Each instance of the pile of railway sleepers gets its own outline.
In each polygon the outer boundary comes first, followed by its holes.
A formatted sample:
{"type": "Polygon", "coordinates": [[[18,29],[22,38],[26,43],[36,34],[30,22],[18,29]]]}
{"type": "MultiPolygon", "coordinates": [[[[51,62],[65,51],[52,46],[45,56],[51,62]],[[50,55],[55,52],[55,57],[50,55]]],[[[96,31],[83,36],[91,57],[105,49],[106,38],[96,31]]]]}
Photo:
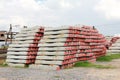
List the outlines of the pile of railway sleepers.
{"type": "Polygon", "coordinates": [[[120,53],[120,37],[113,37],[111,40],[110,45],[107,51],[108,53],[117,54],[115,53],[120,53]]]}
{"type": "Polygon", "coordinates": [[[77,26],[65,26],[53,28],[52,27],[44,29],[44,36],[42,40],[41,39],[38,46],[39,48],[39,50],[37,54],[35,64],[31,65],[30,66],[30,67],[35,68],[48,69],[52,69],[56,70],[61,69],[68,68],[73,66],[75,62],[80,61],[87,61],[94,62],[96,61],[96,57],[99,57],[105,55],[106,51],[105,42],[106,42],[105,37],[101,34],[99,34],[97,30],[92,27],[80,25],[75,25],[77,26]]]}
{"type": "Polygon", "coordinates": [[[44,27],[37,27],[35,28],[31,28],[25,29],[27,28],[20,30],[22,31],[18,34],[17,34],[15,39],[12,44],[9,45],[7,56],[6,63],[7,61],[8,65],[13,66],[25,66],[29,64],[33,64],[35,61],[36,56],[38,51],[38,46],[37,46],[39,41],[43,36],[44,29],[42,28],[44,27]]]}
{"type": "Polygon", "coordinates": [[[7,58],[7,62],[10,66],[13,65],[23,65],[23,66],[27,65],[31,68],[49,69],[56,70],[72,67],[77,61],[86,61],[95,62],[97,57],[99,57],[105,55],[106,51],[106,45],[105,47],[106,40],[104,36],[98,32],[96,28],[88,26],[80,25],[76,25],[74,26],[70,26],[52,27],[36,27],[24,29],[16,36],[15,42],[13,42],[8,49],[7,58]]]}

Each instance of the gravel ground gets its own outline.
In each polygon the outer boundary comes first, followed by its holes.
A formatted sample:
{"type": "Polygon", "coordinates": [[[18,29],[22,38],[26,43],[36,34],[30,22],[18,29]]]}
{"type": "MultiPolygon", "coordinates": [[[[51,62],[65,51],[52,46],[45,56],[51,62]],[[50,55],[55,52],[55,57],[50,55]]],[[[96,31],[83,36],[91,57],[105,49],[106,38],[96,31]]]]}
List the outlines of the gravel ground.
{"type": "Polygon", "coordinates": [[[0,80],[120,80],[120,69],[116,68],[118,69],[103,69],[87,68],[80,68],[66,69],[58,71],[48,71],[35,69],[21,68],[13,68],[9,67],[3,68],[1,66],[0,71],[0,80]]]}
{"type": "Polygon", "coordinates": [[[0,67],[0,80],[120,80],[120,59],[116,59],[118,60],[114,60],[111,62],[105,62],[99,63],[97,64],[108,65],[113,66],[117,68],[111,69],[104,69],[88,68],[74,68],[61,70],[57,71],[43,70],[36,69],[22,68],[5,67],[0,67]]]}

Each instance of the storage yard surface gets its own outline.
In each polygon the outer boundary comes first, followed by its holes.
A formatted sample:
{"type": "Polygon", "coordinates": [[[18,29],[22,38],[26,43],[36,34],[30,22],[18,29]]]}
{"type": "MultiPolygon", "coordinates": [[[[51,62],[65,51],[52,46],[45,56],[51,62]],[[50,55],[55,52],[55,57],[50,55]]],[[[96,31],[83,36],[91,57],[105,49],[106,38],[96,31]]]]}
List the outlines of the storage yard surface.
{"type": "Polygon", "coordinates": [[[15,41],[10,45],[9,46],[6,59],[6,63],[12,67],[0,67],[0,80],[120,80],[120,59],[117,59],[110,62],[96,62],[96,58],[97,59],[101,56],[107,55],[106,54],[107,49],[109,49],[108,52],[113,53],[118,53],[120,52],[119,47],[120,39],[117,37],[113,37],[110,42],[107,41],[104,36],[97,31],[97,30],[92,27],[86,26],[72,26],[74,27],[66,26],[68,27],[52,28],[47,28],[39,27],[36,29],[35,27],[21,30],[20,34],[17,35],[15,41]],[[106,65],[111,67],[113,68],[106,68],[102,69],[94,68],[85,68],[81,67],[77,68],[73,67],[75,63],[79,61],[86,61],[102,65],[106,65]],[[29,65],[29,67],[27,68],[20,68],[21,67],[25,67],[25,65],[29,65]],[[19,67],[19,68],[14,67],[16,66],[19,67]],[[70,69],[65,69],[68,68],[70,69]]]}
{"type": "Polygon", "coordinates": [[[0,67],[0,80],[120,80],[120,59],[115,59],[117,60],[112,60],[114,61],[104,63],[104,62],[98,64],[105,64],[116,67],[117,68],[109,69],[105,69],[89,68],[77,68],[65,69],[57,71],[49,70],[32,69],[28,68],[21,68],[5,67],[0,67]]]}

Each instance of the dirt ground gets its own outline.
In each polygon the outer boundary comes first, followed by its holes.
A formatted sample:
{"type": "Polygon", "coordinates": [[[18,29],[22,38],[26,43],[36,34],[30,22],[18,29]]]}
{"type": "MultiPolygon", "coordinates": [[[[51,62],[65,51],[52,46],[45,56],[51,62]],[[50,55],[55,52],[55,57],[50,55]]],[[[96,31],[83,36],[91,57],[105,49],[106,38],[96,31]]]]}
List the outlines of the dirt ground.
{"type": "Polygon", "coordinates": [[[120,69],[120,59],[115,59],[109,62],[96,62],[96,64],[104,65],[114,67],[117,69],[120,69]]]}
{"type": "Polygon", "coordinates": [[[114,68],[112,69],[91,69],[89,73],[89,76],[96,77],[94,76],[99,77],[99,80],[104,80],[106,77],[106,80],[107,80],[108,77],[108,80],[120,80],[120,59],[115,59],[110,62],[96,62],[96,64],[104,65],[109,66],[114,68]],[[92,71],[91,72],[91,70],[92,70],[92,71]],[[91,73],[91,74],[90,75],[90,73],[91,73]],[[99,75],[98,76],[98,74],[99,74],[99,75]]]}
{"type": "Polygon", "coordinates": [[[58,71],[41,70],[37,69],[21,68],[5,67],[0,67],[0,80],[120,80],[120,59],[116,59],[110,62],[96,62],[96,64],[107,65],[115,67],[111,69],[105,69],[89,68],[85,68],[81,67],[77,68],[65,69],[58,71]]]}
{"type": "Polygon", "coordinates": [[[0,64],[3,64],[5,61],[5,59],[0,59],[0,64]]]}

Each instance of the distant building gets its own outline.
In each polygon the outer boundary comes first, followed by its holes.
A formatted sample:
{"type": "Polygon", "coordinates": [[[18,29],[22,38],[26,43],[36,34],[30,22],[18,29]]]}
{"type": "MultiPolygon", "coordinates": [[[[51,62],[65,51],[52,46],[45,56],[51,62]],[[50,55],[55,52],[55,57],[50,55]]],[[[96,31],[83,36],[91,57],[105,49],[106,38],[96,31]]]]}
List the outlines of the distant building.
{"type": "Polygon", "coordinates": [[[10,32],[4,31],[0,31],[0,47],[2,45],[11,43],[12,41],[15,37],[15,35],[19,32],[10,32]]]}
{"type": "Polygon", "coordinates": [[[6,31],[0,31],[0,41],[5,41],[6,39],[6,31]]]}

